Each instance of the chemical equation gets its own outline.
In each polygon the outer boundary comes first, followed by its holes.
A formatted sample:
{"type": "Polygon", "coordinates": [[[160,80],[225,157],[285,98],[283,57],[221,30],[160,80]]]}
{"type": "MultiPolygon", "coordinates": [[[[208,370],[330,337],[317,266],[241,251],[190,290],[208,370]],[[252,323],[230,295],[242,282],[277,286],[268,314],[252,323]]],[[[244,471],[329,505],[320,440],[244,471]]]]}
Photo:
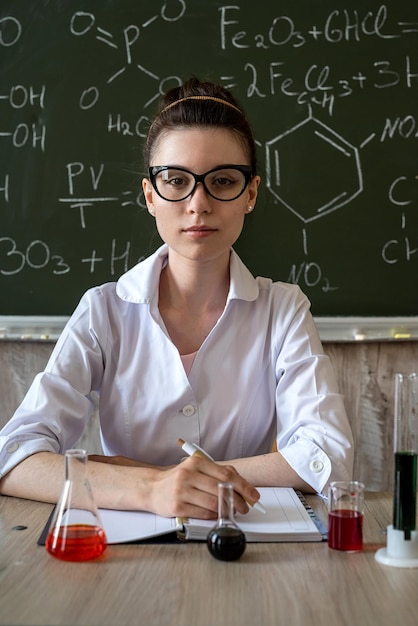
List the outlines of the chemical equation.
{"type": "Polygon", "coordinates": [[[117,202],[123,207],[131,206],[135,205],[144,207],[141,190],[137,192],[136,197],[134,197],[134,191],[130,190],[121,191],[119,195],[115,194],[106,196],[100,195],[99,191],[99,186],[104,172],[105,166],[102,162],[96,167],[90,164],[87,168],[83,162],[73,162],[66,165],[69,196],[57,198],[59,202],[72,208],[79,208],[80,224],[82,229],[86,229],[86,216],[85,212],[88,207],[109,202],[117,202]],[[81,177],[85,187],[85,179],[87,176],[88,184],[91,184],[92,194],[88,197],[75,196],[75,191],[76,181],[81,177]]]}
{"type": "Polygon", "coordinates": [[[406,34],[418,33],[418,21],[407,22],[399,21],[392,27],[389,23],[388,7],[383,4],[374,11],[361,11],[357,9],[332,10],[320,26],[313,25],[305,32],[297,26],[294,19],[286,15],[275,16],[265,33],[250,33],[248,29],[248,21],[241,21],[241,8],[238,4],[219,7],[220,17],[220,27],[221,49],[226,50],[233,48],[242,49],[267,49],[285,47],[299,48],[305,46],[309,40],[317,41],[322,39],[331,44],[336,44],[346,42],[360,42],[362,38],[375,37],[383,40],[399,38],[406,34]]]}
{"type": "MultiPolygon", "coordinates": [[[[49,245],[41,240],[33,240],[24,248],[20,247],[14,238],[8,237],[0,237],[0,275],[11,276],[18,274],[28,268],[36,271],[45,270],[56,276],[68,274],[73,268],[65,257],[53,253],[49,245]]],[[[79,262],[88,268],[89,273],[93,274],[96,270],[96,265],[106,263],[110,276],[118,276],[129,269],[129,260],[131,249],[131,241],[125,242],[124,247],[120,252],[120,245],[114,237],[110,245],[110,252],[107,257],[99,255],[96,249],[92,249],[86,256],[81,258],[79,262]]],[[[144,258],[140,257],[136,262],[144,258]]]]}
{"type": "MultiPolygon", "coordinates": [[[[282,60],[274,61],[268,58],[262,65],[247,61],[242,68],[247,77],[245,85],[247,97],[265,98],[280,95],[294,99],[297,104],[318,105],[327,109],[329,114],[333,114],[336,101],[356,94],[369,88],[384,90],[405,84],[409,88],[418,84],[418,67],[411,55],[405,54],[402,60],[395,65],[390,59],[368,60],[366,68],[354,70],[351,74],[343,75],[328,64],[320,65],[314,63],[308,66],[304,73],[296,79],[293,74],[291,63],[282,60]]],[[[219,7],[220,17],[219,30],[222,50],[246,52],[260,50],[277,50],[289,48],[302,48],[312,42],[323,40],[330,44],[359,43],[364,39],[373,37],[383,41],[418,34],[418,21],[389,21],[389,11],[387,5],[380,5],[376,11],[360,11],[356,9],[333,10],[320,26],[312,25],[305,32],[298,28],[294,19],[286,15],[275,16],[266,33],[249,33],[248,20],[241,20],[241,7],[236,5],[219,7]]],[[[238,85],[237,76],[225,74],[221,79],[230,90],[238,85]]]]}
{"type": "MultiPolygon", "coordinates": [[[[319,66],[313,63],[298,81],[293,77],[291,70],[284,61],[267,62],[267,69],[268,80],[267,87],[261,86],[258,74],[266,75],[264,66],[260,72],[254,63],[246,63],[243,71],[249,74],[246,91],[248,98],[255,96],[262,98],[280,95],[294,99],[297,105],[315,104],[327,110],[329,114],[333,116],[336,100],[354,95],[356,91],[365,89],[369,83],[376,89],[395,88],[403,84],[410,88],[418,84],[418,66],[414,66],[410,56],[406,54],[401,67],[394,67],[391,61],[380,60],[369,63],[369,68],[347,77],[342,77],[328,65],[319,66]]],[[[237,86],[233,76],[226,77],[221,77],[230,89],[237,86]]]]}

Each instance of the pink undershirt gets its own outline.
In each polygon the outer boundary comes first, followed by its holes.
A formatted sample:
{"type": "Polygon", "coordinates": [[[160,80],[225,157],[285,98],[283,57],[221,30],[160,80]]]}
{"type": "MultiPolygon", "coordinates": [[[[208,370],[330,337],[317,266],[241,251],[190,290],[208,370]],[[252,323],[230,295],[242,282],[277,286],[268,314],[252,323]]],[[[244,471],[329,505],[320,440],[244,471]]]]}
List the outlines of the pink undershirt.
{"type": "Polygon", "coordinates": [[[194,352],[189,354],[183,355],[181,355],[181,359],[187,376],[188,376],[194,361],[197,351],[194,352]]]}

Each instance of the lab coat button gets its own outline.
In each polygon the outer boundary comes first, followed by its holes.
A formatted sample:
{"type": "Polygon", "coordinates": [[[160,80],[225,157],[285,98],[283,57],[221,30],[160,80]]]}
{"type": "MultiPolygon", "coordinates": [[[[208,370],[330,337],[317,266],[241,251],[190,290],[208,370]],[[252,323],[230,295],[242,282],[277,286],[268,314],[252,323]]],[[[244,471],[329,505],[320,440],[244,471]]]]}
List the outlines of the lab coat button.
{"type": "Polygon", "coordinates": [[[183,407],[182,411],[184,415],[184,416],[189,417],[195,414],[195,408],[193,405],[189,404],[183,407]]]}
{"type": "Polygon", "coordinates": [[[18,450],[19,446],[19,443],[17,442],[13,442],[15,443],[11,443],[7,448],[7,452],[9,453],[12,453],[18,450]]]}
{"type": "Polygon", "coordinates": [[[313,472],[317,473],[323,470],[324,465],[322,461],[318,460],[312,460],[310,464],[310,468],[313,472]]]}

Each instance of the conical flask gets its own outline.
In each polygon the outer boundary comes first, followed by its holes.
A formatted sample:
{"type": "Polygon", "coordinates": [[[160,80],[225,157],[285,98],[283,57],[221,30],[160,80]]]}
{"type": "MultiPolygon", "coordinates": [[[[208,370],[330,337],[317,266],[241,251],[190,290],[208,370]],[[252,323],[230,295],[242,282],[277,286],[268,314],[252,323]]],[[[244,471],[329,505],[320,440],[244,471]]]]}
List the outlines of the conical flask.
{"type": "Polygon", "coordinates": [[[207,539],[207,545],[210,553],[217,559],[227,561],[231,561],[239,559],[245,551],[246,545],[246,538],[244,533],[239,527],[234,518],[234,494],[232,483],[218,483],[218,519],[216,524],[213,529],[209,532],[207,539]]]}
{"type": "Polygon", "coordinates": [[[105,534],[87,477],[87,454],[85,450],[73,449],[65,452],[65,480],[62,492],[54,511],[46,541],[46,549],[53,557],[66,561],[84,561],[93,559],[102,555],[108,545],[105,534]]]}

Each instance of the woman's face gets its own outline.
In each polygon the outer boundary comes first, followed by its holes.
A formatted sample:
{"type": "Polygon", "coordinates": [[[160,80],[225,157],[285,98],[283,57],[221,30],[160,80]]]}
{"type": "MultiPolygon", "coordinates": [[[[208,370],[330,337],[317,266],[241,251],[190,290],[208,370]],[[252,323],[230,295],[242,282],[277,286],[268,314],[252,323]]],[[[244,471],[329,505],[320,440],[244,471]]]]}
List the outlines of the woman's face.
{"type": "MultiPolygon", "coordinates": [[[[255,176],[239,198],[225,202],[213,198],[207,194],[202,184],[198,184],[192,195],[181,201],[173,202],[165,200],[158,195],[148,179],[143,179],[143,189],[149,212],[155,216],[158,230],[161,237],[173,251],[187,258],[206,261],[217,258],[221,255],[229,256],[230,248],[240,235],[245,215],[254,207],[260,178],[255,176]]],[[[196,174],[203,174],[219,166],[226,165],[249,165],[248,157],[244,148],[239,140],[231,131],[221,128],[184,128],[178,130],[170,131],[160,137],[151,162],[152,166],[168,165],[184,168],[196,174]]]]}

